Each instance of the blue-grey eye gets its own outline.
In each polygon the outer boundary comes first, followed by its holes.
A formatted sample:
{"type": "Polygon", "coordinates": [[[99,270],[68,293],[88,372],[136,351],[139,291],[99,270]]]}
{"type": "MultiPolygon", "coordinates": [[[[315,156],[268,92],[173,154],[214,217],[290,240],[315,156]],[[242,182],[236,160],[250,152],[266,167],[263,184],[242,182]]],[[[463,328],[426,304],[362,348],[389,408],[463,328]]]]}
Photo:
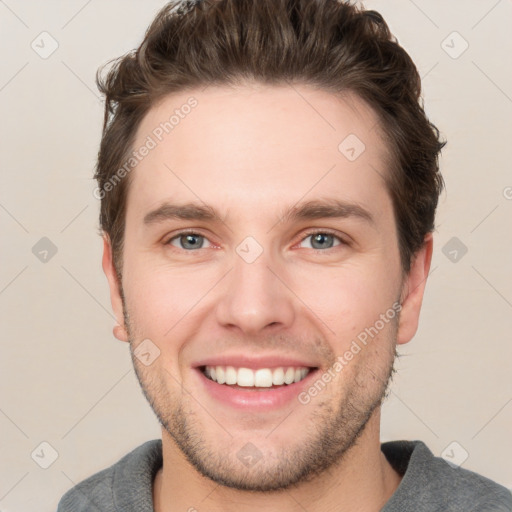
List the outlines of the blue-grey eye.
{"type": "Polygon", "coordinates": [[[303,241],[311,239],[311,248],[319,250],[331,248],[342,243],[340,238],[334,235],[328,233],[320,232],[310,234],[303,239],[303,241]],[[338,243],[334,244],[337,239],[338,243]]]}
{"type": "Polygon", "coordinates": [[[188,250],[199,249],[204,248],[204,244],[207,240],[204,236],[194,233],[184,233],[176,236],[169,240],[168,244],[178,248],[188,250]],[[180,245],[176,245],[175,241],[176,242],[180,245]]]}

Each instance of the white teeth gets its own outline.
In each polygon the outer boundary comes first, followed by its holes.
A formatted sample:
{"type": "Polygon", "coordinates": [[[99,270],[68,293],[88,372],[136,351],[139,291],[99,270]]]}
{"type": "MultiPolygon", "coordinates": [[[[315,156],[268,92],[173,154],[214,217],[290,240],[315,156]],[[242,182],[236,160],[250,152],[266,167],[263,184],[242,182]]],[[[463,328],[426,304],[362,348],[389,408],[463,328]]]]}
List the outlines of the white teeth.
{"type": "Polygon", "coordinates": [[[272,372],[270,369],[259,369],[253,374],[255,375],[254,380],[254,387],[271,387],[273,383],[272,372]]]}
{"type": "Polygon", "coordinates": [[[269,388],[273,385],[278,386],[285,384],[288,385],[303,380],[308,374],[311,369],[303,367],[280,367],[272,369],[264,368],[254,370],[247,368],[236,368],[232,366],[206,366],[204,372],[206,376],[220,384],[237,385],[243,387],[248,387],[269,388]]]}
{"type": "Polygon", "coordinates": [[[294,368],[288,368],[286,371],[284,378],[285,385],[286,384],[290,384],[294,382],[295,371],[294,368]]]}
{"type": "MultiPolygon", "coordinates": [[[[253,371],[249,369],[245,368],[239,368],[237,375],[237,385],[245,387],[254,387],[255,376],[253,371]]],[[[217,380],[218,384],[222,383],[217,380]]]]}
{"type": "Polygon", "coordinates": [[[225,371],[223,367],[219,366],[217,367],[216,368],[216,381],[220,384],[224,384],[225,382],[225,371]]]}
{"type": "Polygon", "coordinates": [[[272,380],[273,384],[276,385],[283,385],[284,383],[284,372],[283,368],[278,368],[273,371],[272,380]]]}
{"type": "Polygon", "coordinates": [[[225,383],[229,385],[233,385],[237,383],[237,371],[234,367],[230,366],[228,366],[225,373],[226,379],[225,383]]]}

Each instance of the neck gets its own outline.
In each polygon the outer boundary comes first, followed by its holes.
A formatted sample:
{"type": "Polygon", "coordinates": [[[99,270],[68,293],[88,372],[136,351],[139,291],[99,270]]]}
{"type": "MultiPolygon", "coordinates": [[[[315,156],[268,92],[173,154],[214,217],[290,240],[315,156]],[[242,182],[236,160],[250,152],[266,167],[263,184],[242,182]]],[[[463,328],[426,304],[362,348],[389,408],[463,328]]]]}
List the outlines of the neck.
{"type": "Polygon", "coordinates": [[[154,512],[166,512],[202,510],[206,509],[212,512],[259,512],[263,509],[278,510],[282,512],[292,512],[307,510],[311,512],[321,512],[336,510],[379,511],[389,499],[399,485],[401,477],[391,466],[380,449],[380,409],[377,408],[356,443],[345,454],[343,459],[315,479],[301,484],[293,488],[269,493],[257,493],[237,490],[221,486],[200,474],[185,458],[168,433],[162,428],[163,466],[155,478],[153,489],[154,512]]]}

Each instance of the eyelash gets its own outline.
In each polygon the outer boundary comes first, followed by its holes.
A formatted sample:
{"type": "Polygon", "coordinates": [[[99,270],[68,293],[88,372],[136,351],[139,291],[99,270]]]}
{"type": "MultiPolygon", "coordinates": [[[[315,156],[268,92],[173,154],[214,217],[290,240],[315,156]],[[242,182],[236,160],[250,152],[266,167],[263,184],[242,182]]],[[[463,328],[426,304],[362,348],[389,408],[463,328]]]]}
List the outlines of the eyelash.
{"type": "MultiPolygon", "coordinates": [[[[330,235],[337,239],[340,243],[339,246],[334,246],[330,248],[326,249],[319,249],[311,248],[310,250],[320,253],[328,252],[329,250],[333,250],[337,247],[342,246],[348,246],[350,245],[345,239],[341,237],[335,232],[328,229],[321,230],[313,230],[306,232],[299,242],[303,242],[307,238],[311,236],[319,234],[330,235]]],[[[189,234],[197,235],[207,239],[207,237],[198,232],[199,231],[192,229],[181,231],[175,234],[164,243],[164,245],[173,247],[173,248],[178,250],[182,250],[186,252],[195,252],[199,250],[188,250],[176,248],[171,246],[171,242],[176,239],[182,236],[189,234]]]]}

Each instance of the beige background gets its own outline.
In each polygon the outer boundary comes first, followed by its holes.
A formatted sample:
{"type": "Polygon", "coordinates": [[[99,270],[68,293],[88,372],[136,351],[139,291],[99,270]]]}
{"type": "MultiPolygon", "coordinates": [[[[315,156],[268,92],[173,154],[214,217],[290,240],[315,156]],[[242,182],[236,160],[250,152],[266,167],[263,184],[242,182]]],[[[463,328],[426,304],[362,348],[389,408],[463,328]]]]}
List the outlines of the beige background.
{"type": "MultiPolygon", "coordinates": [[[[158,425],[134,378],[127,345],[114,339],[107,284],[100,267],[101,242],[97,232],[98,201],[93,197],[92,173],[99,142],[103,108],[93,81],[97,66],[135,47],[162,1],[80,0],[67,1],[6,0],[0,2],[2,65],[0,69],[1,145],[0,227],[3,246],[0,273],[0,309],[2,321],[0,423],[2,450],[0,473],[0,510],[20,512],[54,510],[61,495],[75,483],[114,462],[137,445],[160,435],[158,425]],[[57,247],[57,253],[41,262],[31,249],[45,236],[57,247]],[[35,39],[39,52],[51,50],[52,38],[58,42],[58,49],[45,60],[30,46],[35,39]],[[38,465],[51,462],[54,449],[59,456],[47,470],[38,465]]],[[[512,149],[512,70],[510,66],[512,3],[508,0],[454,1],[374,0],[365,4],[380,11],[416,62],[423,78],[427,111],[449,142],[441,161],[447,188],[440,201],[431,277],[428,282],[419,332],[411,343],[403,348],[398,373],[384,412],[382,439],[422,439],[437,456],[445,451],[467,467],[512,488],[512,386],[510,372],[512,349],[512,149]],[[454,243],[465,244],[467,253],[452,262],[454,243]]]]}

